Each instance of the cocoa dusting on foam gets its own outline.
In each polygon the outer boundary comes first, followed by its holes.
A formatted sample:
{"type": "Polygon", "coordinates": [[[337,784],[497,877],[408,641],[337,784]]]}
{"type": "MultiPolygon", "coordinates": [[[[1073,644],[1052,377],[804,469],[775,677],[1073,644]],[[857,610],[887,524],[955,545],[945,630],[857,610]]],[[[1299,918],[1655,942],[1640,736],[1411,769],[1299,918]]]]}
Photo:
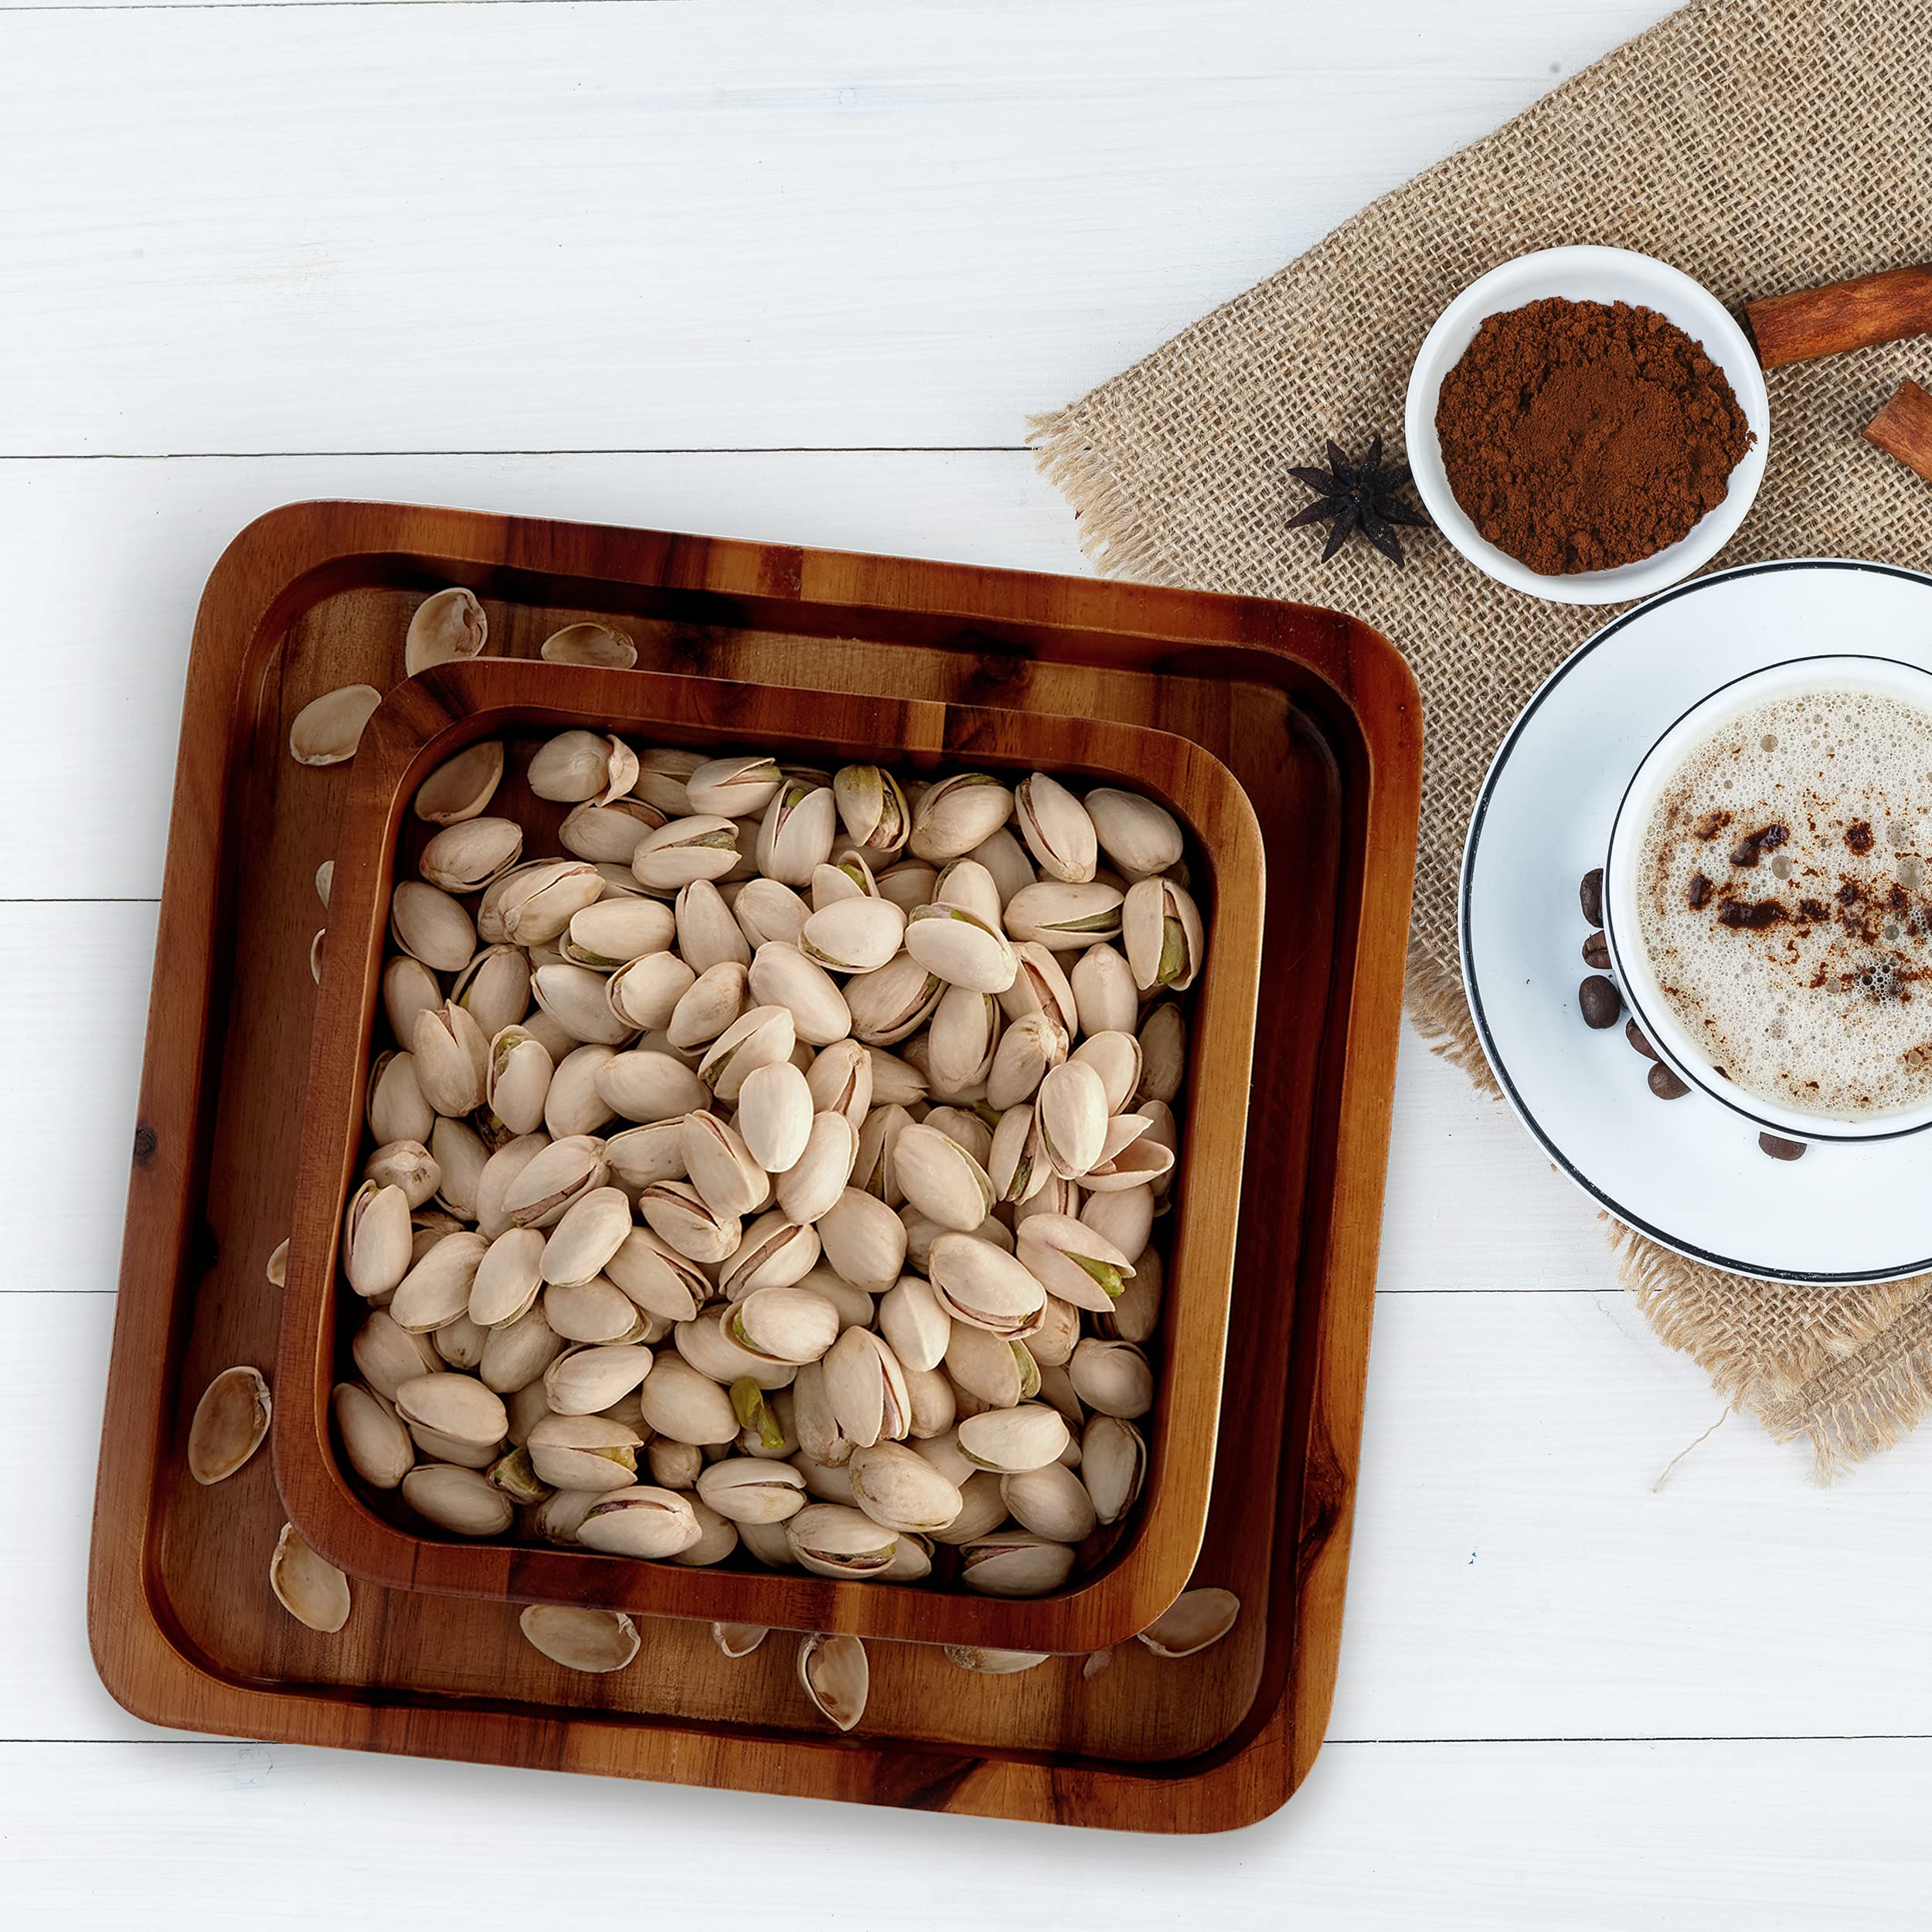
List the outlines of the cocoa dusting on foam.
{"type": "Polygon", "coordinates": [[[1742,1088],[1809,1111],[1839,1115],[1889,1112],[1932,1097],[1932,712],[1876,694],[1819,690],[1768,701],[1744,713],[1695,747],[1665,788],[1646,829],[1639,873],[1640,925],[1645,951],[1671,1006],[1726,1077],[1742,1088]]]}

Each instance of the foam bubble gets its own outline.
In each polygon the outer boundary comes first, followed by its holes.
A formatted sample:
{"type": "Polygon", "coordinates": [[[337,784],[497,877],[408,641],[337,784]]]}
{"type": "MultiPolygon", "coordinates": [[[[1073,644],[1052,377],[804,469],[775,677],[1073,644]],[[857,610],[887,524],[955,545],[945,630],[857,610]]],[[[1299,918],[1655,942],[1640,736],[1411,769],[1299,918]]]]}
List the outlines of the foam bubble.
{"type": "Polygon", "coordinates": [[[1844,1117],[1880,1114],[1932,1099],[1932,903],[1926,897],[1932,832],[1926,798],[1932,777],[1932,713],[1882,694],[1822,690],[1771,700],[1747,710],[1694,747],[1665,787],[1645,832],[1638,872],[1641,936],[1666,998],[1712,1060],[1740,1088],[1806,1111],[1844,1117]]]}

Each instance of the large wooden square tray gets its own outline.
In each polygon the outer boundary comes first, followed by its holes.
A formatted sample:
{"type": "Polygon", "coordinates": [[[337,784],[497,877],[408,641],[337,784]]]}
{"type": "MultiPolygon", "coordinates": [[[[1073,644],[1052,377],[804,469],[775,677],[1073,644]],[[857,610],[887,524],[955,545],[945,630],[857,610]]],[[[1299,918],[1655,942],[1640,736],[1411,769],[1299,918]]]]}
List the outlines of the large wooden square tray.
{"type": "Polygon", "coordinates": [[[1413,680],[1386,641],[1347,617],[1299,607],[990,570],[394,505],[309,503],[272,512],[240,535],[209,580],[189,668],[97,1499],[89,1616],[96,1662],[111,1693],[151,1722],[234,1734],[1120,1828],[1206,1832],[1252,1822],[1286,1801],[1318,1752],[1334,1687],[1380,1216],[1419,794],[1421,721],[1413,680]],[[316,865],[332,854],[349,772],[299,769],[287,757],[288,724],[308,698],[345,682],[393,680],[395,641],[423,590],[467,583],[489,606],[493,651],[524,658],[566,621],[611,618],[638,641],[645,669],[1142,723],[1192,740],[1224,761],[1247,789],[1267,842],[1269,887],[1246,1169],[1216,1477],[1196,1580],[1233,1589],[1245,1607],[1232,1636],[1196,1659],[1168,1663],[1130,1644],[1091,1681],[1066,1657],[1015,1678],[970,1676],[925,1646],[876,1644],[866,1723],[844,1739],[821,1728],[792,1681],[791,1645],[776,1637],[747,1660],[723,1659],[702,1623],[651,1620],[636,1663],[607,1678],[565,1673],[528,1648],[507,1605],[361,1586],[348,1628],[328,1639],[287,1618],[267,1589],[266,1563],[284,1513],[266,1455],[213,1490],[188,1478],[182,1453],[192,1403],[212,1372],[238,1361],[272,1364],[281,1311],[262,1267],[288,1226],[314,988],[308,969],[316,865]]]}

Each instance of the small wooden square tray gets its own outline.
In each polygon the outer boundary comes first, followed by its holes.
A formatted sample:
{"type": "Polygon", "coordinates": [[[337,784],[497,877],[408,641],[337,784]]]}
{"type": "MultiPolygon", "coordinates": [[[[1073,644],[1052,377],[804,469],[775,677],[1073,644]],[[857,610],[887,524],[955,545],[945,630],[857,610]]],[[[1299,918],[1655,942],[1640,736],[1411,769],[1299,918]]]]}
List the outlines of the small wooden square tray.
{"type": "Polygon", "coordinates": [[[89,1617],[96,1662],[111,1692],[150,1722],[240,1735],[1118,1828],[1200,1832],[1252,1823],[1286,1801],[1319,1751],[1335,1680],[1372,1298],[1420,790],[1421,721],[1413,679],[1385,639],[1336,613],[1190,593],[404,506],[309,503],[273,512],[241,534],[215,570],[199,614],[186,695],[97,1498],[89,1617]],[[1091,1682],[1066,1658],[1014,1678],[973,1677],[924,1645],[877,1645],[866,1722],[843,1739],[819,1728],[793,1682],[790,1647],[776,1639],[734,1665],[695,1621],[651,1620],[636,1662],[605,1678],[568,1674],[530,1650],[506,1604],[357,1586],[355,1614],[332,1639],[294,1623],[269,1594],[264,1568],[284,1513],[265,1455],[209,1490],[187,1476],[182,1451],[195,1400],[212,1373],[236,1362],[272,1362],[281,1310],[262,1266],[290,1226],[303,1067],[315,997],[308,967],[316,865],[333,854],[350,770],[296,768],[287,756],[288,725],[308,699],[342,682],[393,676],[394,640],[422,592],[457,581],[488,606],[493,650],[530,658],[550,631],[583,617],[614,619],[639,643],[641,666],[740,683],[832,689],[1142,723],[1192,740],[1230,767],[1255,807],[1270,864],[1260,1001],[1216,1477],[1196,1577],[1236,1590],[1245,1607],[1231,1635],[1195,1659],[1166,1663],[1131,1643],[1091,1682]]]}
{"type": "Polygon", "coordinates": [[[1237,1220],[1245,1106],[1230,1103],[1248,1086],[1265,889],[1259,827],[1244,793],[1221,761],[1192,741],[1138,725],[879,696],[734,685],[672,673],[604,670],[486,658],[442,667],[393,689],[367,724],[356,753],[331,888],[328,955],[317,1008],[277,1371],[274,1447],[277,1478],[291,1519],[307,1541],[353,1576],[399,1588],[516,1601],[585,1604],[644,1614],[921,1641],[1083,1653],[1130,1640],[1179,1595],[1193,1567],[1207,1514],[1237,1220]],[[1037,768],[1148,791],[1175,812],[1195,839],[1196,889],[1213,936],[1204,969],[1189,996],[1189,1057],[1166,1291],[1155,1353],[1160,1376],[1145,1498],[1097,1569],[1050,1597],[1011,1601],[954,1588],[881,1585],[764,1570],[743,1559],[702,1569],[498,1539],[481,1543],[442,1536],[357,1491],[334,1452],[328,1410],[346,1336],[364,1312],[336,1279],[342,1204],[362,1165],[366,1067],[386,954],[391,877],[399,849],[407,874],[429,829],[409,812],[417,786],[444,760],[482,738],[510,740],[509,770],[492,805],[532,829],[532,854],[550,851],[561,808],[531,797],[524,781],[529,753],[548,736],[579,724],[653,746],[787,752],[818,765],[872,761],[923,772],[941,765],[998,770],[1014,779],[1037,768]]]}

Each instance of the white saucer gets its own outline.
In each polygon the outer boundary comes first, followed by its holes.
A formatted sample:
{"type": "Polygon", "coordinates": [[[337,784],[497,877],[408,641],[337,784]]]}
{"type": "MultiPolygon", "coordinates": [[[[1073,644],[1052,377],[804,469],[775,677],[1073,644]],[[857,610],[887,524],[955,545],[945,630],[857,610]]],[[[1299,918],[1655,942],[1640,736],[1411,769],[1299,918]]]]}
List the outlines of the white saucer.
{"type": "Polygon", "coordinates": [[[1723,682],[1786,658],[1822,651],[1876,651],[1932,669],[1932,577],[1877,564],[1796,560],[1746,567],[1681,584],[1617,618],[1580,648],[1545,683],[1505,740],[1478,799],[1462,866],[1461,930],[1464,984],[1485,1053],[1514,1110],[1559,1166],[1621,1222],[1682,1253],[1719,1269],[1774,1279],[1855,1284],[1932,1272],[1932,1133],[1862,1144],[1814,1144],[1798,1162],[1774,1162],[1759,1149],[1752,1126],[1697,1090],[1667,1104],[1647,1089],[1648,1062],[1628,1044],[1623,1026],[1594,1032],[1577,1009],[1586,926],[1577,898],[1582,876],[1603,862],[1611,825],[1629,777],[1655,740],[1689,706],[1723,682]]]}

